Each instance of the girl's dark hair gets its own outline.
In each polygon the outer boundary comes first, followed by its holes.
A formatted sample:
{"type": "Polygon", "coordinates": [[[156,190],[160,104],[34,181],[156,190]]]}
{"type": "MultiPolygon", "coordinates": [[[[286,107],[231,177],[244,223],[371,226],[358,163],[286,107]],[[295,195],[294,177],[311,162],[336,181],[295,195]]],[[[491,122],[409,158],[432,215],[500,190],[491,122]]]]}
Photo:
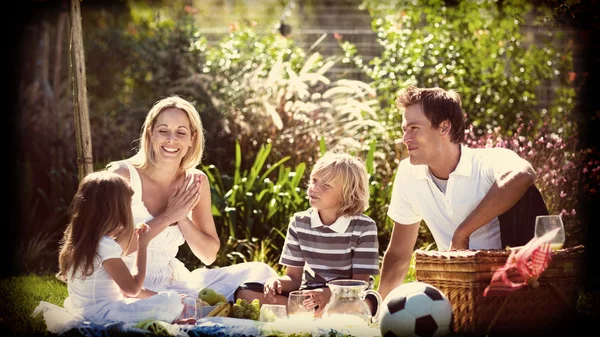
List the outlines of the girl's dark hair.
{"type": "Polygon", "coordinates": [[[118,174],[108,171],[93,172],[83,178],[73,199],[69,210],[70,220],[62,238],[59,258],[60,276],[74,278],[78,271],[83,278],[91,275],[94,271],[94,260],[102,236],[113,236],[117,242],[125,242],[127,249],[133,237],[134,230],[133,217],[131,209],[131,199],[133,191],[128,182],[118,174]]]}

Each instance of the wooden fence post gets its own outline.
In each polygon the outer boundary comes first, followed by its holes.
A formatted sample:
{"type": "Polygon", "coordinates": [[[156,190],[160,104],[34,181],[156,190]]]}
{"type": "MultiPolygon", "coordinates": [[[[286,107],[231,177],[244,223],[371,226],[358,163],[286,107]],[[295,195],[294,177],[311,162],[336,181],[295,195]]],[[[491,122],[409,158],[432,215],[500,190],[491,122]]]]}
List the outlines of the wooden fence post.
{"type": "Polygon", "coordinates": [[[69,0],[70,4],[71,24],[71,56],[72,60],[71,64],[73,71],[74,114],[77,143],[77,161],[79,182],[85,176],[93,171],[93,163],[91,137],[87,93],[85,63],[84,52],[80,4],[81,0],[69,0]]]}

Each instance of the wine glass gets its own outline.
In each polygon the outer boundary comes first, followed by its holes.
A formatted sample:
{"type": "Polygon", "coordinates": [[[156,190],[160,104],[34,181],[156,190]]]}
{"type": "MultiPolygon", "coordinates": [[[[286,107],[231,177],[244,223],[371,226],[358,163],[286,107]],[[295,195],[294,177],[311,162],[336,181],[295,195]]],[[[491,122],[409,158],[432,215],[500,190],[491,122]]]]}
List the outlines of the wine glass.
{"type": "Polygon", "coordinates": [[[536,217],[535,228],[535,237],[538,238],[543,236],[547,233],[554,229],[558,228],[556,235],[549,240],[550,246],[552,250],[557,250],[562,248],[564,244],[565,238],[565,232],[563,223],[560,215],[542,215],[536,217]]]}
{"type": "Polygon", "coordinates": [[[280,319],[287,318],[287,310],[285,305],[269,304],[262,304],[260,311],[260,316],[259,320],[262,322],[274,322],[280,319]]]}
{"type": "Polygon", "coordinates": [[[288,300],[288,304],[287,309],[289,317],[314,317],[314,308],[307,309],[303,303],[304,300],[309,298],[309,295],[305,295],[303,291],[299,290],[289,292],[288,300]]]}

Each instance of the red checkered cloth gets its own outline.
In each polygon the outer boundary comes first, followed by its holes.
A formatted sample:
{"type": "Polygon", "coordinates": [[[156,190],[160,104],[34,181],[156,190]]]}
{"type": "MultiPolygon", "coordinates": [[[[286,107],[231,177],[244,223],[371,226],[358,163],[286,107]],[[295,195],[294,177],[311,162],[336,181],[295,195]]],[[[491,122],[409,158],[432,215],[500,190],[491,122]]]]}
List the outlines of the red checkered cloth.
{"type": "Polygon", "coordinates": [[[519,249],[512,250],[507,260],[505,265],[497,269],[494,273],[490,282],[490,285],[485,288],[483,296],[492,295],[506,295],[525,286],[530,285],[535,288],[539,285],[537,280],[541,274],[547,267],[550,262],[552,253],[550,246],[550,241],[557,233],[559,229],[557,228],[538,238],[535,237],[519,249]]]}

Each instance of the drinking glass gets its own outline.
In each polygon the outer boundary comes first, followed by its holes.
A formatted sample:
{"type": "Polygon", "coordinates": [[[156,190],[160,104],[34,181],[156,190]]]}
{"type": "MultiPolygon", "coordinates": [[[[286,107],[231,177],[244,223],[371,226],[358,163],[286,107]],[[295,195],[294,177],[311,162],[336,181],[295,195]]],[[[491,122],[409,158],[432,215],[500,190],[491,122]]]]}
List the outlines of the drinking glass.
{"type": "Polygon", "coordinates": [[[314,317],[314,308],[308,309],[304,306],[303,301],[311,296],[305,294],[300,290],[296,290],[298,291],[293,291],[289,293],[287,310],[289,317],[314,317]]]}
{"type": "Polygon", "coordinates": [[[285,305],[269,304],[262,304],[260,311],[260,316],[259,320],[262,322],[274,322],[278,320],[283,318],[287,318],[287,310],[285,305]]]}
{"type": "Polygon", "coordinates": [[[184,307],[181,318],[185,319],[196,318],[196,299],[191,297],[184,297],[182,300],[184,307]]]}
{"type": "Polygon", "coordinates": [[[552,250],[557,250],[562,248],[565,240],[565,232],[563,223],[560,215],[544,215],[536,217],[535,230],[535,237],[537,238],[541,237],[550,231],[557,228],[559,229],[555,236],[549,240],[550,246],[552,250]]]}

